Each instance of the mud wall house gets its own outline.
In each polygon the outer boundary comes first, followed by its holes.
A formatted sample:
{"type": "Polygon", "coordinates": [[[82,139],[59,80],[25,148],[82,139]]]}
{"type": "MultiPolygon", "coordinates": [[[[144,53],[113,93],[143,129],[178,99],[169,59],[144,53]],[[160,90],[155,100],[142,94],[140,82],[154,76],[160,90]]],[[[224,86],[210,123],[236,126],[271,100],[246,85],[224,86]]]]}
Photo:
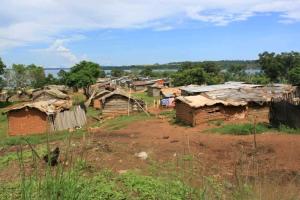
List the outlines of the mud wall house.
{"type": "Polygon", "coordinates": [[[160,97],[160,93],[162,88],[164,88],[164,86],[160,84],[154,84],[147,87],[147,95],[153,97],[160,97]]]}
{"type": "Polygon", "coordinates": [[[12,136],[21,135],[25,135],[42,134],[48,132],[58,131],[65,130],[70,128],[81,127],[86,124],[86,118],[84,110],[79,106],[74,107],[71,109],[72,105],[70,101],[58,100],[53,100],[49,101],[44,101],[29,103],[22,104],[18,105],[8,108],[5,112],[7,114],[8,122],[8,134],[12,136]]]}
{"type": "Polygon", "coordinates": [[[284,94],[295,89],[290,85],[276,84],[278,85],[273,85],[261,87],[256,87],[252,88],[250,87],[246,88],[234,89],[228,89],[206,92],[201,94],[211,99],[216,99],[226,101],[242,101],[247,102],[248,113],[247,111],[248,117],[259,117],[263,121],[268,120],[269,110],[272,97],[273,98],[280,97],[284,94]]]}
{"type": "Polygon", "coordinates": [[[213,120],[223,120],[240,119],[245,117],[247,111],[246,102],[227,102],[219,100],[213,100],[208,98],[201,95],[195,96],[181,96],[176,98],[176,103],[175,107],[176,113],[176,119],[185,123],[192,126],[196,126],[213,120]]]}
{"type": "Polygon", "coordinates": [[[135,81],[131,83],[131,88],[132,86],[133,90],[137,91],[141,91],[146,90],[148,86],[152,85],[155,83],[152,81],[135,81]]]}
{"type": "Polygon", "coordinates": [[[162,88],[160,92],[160,106],[163,107],[168,108],[172,107],[171,108],[175,107],[175,98],[181,96],[181,90],[178,88],[162,88]]]}
{"type": "Polygon", "coordinates": [[[71,98],[66,94],[57,89],[51,88],[53,89],[45,89],[33,92],[32,96],[32,100],[36,102],[39,101],[45,101],[53,99],[60,100],[67,100],[71,98]]]}
{"type": "Polygon", "coordinates": [[[114,91],[102,97],[101,99],[103,107],[102,111],[103,115],[115,116],[120,115],[128,114],[128,110],[131,113],[138,112],[140,112],[144,109],[141,108],[144,108],[145,104],[144,102],[133,98],[122,92],[118,91],[114,91]]]}

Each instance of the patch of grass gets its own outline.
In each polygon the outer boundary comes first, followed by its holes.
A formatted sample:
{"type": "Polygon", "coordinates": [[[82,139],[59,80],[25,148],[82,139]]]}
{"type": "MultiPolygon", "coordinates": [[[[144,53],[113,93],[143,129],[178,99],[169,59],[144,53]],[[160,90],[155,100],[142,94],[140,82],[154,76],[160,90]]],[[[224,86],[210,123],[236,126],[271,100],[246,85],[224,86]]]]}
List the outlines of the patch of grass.
{"type": "Polygon", "coordinates": [[[148,106],[152,106],[155,99],[160,99],[157,97],[152,97],[148,96],[146,92],[141,92],[143,93],[135,93],[131,94],[132,97],[138,99],[143,100],[148,106]]]}
{"type": "MultiPolygon", "coordinates": [[[[18,160],[18,157],[17,152],[10,152],[0,157],[0,170],[9,165],[10,162],[18,160]]],[[[30,150],[25,150],[27,151],[23,151],[23,159],[25,160],[32,157],[32,151],[30,150]]],[[[46,148],[44,147],[36,149],[35,149],[40,156],[44,154],[46,154],[46,148]]]]}
{"type": "Polygon", "coordinates": [[[97,117],[95,118],[99,117],[100,113],[101,114],[100,110],[98,110],[92,107],[88,107],[87,110],[87,114],[86,112],[87,117],[97,117]]]}
{"type": "Polygon", "coordinates": [[[7,116],[2,114],[0,111],[0,141],[4,138],[8,137],[7,136],[7,131],[8,127],[7,116]]]}
{"type": "Polygon", "coordinates": [[[105,129],[110,130],[119,130],[119,129],[127,127],[130,124],[137,121],[141,121],[148,120],[154,117],[150,116],[148,116],[144,113],[137,113],[139,114],[134,114],[129,116],[125,115],[117,117],[116,118],[105,121],[102,125],[105,129]]]}
{"type": "MultiPolygon", "coordinates": [[[[47,134],[43,134],[39,135],[23,136],[12,136],[6,137],[1,140],[0,141],[0,147],[3,146],[9,146],[21,144],[27,144],[24,138],[26,138],[29,143],[32,144],[39,144],[47,142],[47,134]]],[[[49,135],[49,139],[48,137],[49,142],[53,141],[66,139],[71,134],[67,131],[59,131],[61,132],[51,133],[49,135]]],[[[74,137],[79,137],[87,130],[83,129],[78,129],[80,130],[76,130],[72,133],[74,137]]]]}
{"type": "Polygon", "coordinates": [[[176,111],[173,109],[174,110],[169,110],[160,112],[160,115],[165,116],[171,119],[174,119],[176,115],[176,111]]]}
{"type": "Polygon", "coordinates": [[[287,133],[290,134],[300,134],[300,129],[294,129],[285,125],[281,124],[278,128],[278,131],[281,132],[287,133]]]}
{"type": "Polygon", "coordinates": [[[269,129],[267,125],[263,123],[258,123],[255,128],[253,124],[249,123],[246,123],[242,124],[228,124],[221,127],[210,129],[209,132],[214,132],[223,134],[242,135],[248,135],[253,134],[255,129],[256,129],[256,133],[259,134],[268,131],[269,129]]]}

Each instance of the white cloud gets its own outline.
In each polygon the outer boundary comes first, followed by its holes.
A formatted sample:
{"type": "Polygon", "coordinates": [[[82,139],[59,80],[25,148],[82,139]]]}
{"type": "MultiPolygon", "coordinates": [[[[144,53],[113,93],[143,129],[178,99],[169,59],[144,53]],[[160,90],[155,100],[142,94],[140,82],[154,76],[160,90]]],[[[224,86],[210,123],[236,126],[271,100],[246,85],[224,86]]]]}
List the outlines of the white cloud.
{"type": "Polygon", "coordinates": [[[63,65],[68,66],[72,65],[80,61],[80,60],[87,59],[87,55],[80,56],[76,56],[70,49],[66,47],[66,44],[75,41],[84,39],[85,37],[81,35],[74,35],[70,37],[62,39],[56,39],[48,48],[40,49],[36,49],[30,50],[40,56],[51,58],[55,60],[59,60],[63,65]]]}
{"type": "MultiPolygon", "coordinates": [[[[145,28],[152,28],[155,30],[167,30],[172,28],[176,28],[176,20],[192,20],[201,21],[223,26],[235,21],[247,20],[250,17],[263,13],[279,13],[280,17],[277,21],[285,23],[292,23],[300,21],[300,0],[193,0],[87,0],[83,1],[79,0],[28,0],[24,1],[16,0],[1,0],[0,15],[0,50],[9,48],[39,42],[50,43],[61,37],[61,35],[70,32],[83,32],[91,30],[106,29],[145,28]]],[[[62,47],[59,51],[67,52],[62,47]]]]}

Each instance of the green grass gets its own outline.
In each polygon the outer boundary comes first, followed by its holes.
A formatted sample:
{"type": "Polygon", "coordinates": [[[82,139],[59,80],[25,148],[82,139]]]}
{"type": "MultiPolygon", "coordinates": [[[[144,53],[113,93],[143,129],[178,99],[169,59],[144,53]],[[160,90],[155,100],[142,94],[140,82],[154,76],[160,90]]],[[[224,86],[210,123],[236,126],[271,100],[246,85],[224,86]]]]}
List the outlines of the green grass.
{"type": "MultiPolygon", "coordinates": [[[[47,142],[47,134],[41,134],[41,135],[21,136],[9,136],[0,139],[0,147],[7,146],[9,146],[21,144],[27,144],[24,138],[26,138],[29,143],[34,144],[39,144],[47,142]]],[[[71,134],[67,131],[59,131],[61,132],[50,133],[48,138],[49,142],[53,141],[66,139],[71,134]]],[[[77,130],[72,133],[74,137],[79,137],[87,130],[83,129],[78,129],[80,130],[77,130]]]]}
{"type": "Polygon", "coordinates": [[[143,100],[148,106],[152,106],[153,105],[153,101],[156,99],[159,99],[159,97],[151,97],[147,95],[147,92],[144,92],[140,93],[135,93],[131,94],[132,97],[138,99],[143,100]]]}
{"type": "Polygon", "coordinates": [[[282,132],[290,134],[300,134],[300,129],[296,129],[292,128],[289,127],[284,125],[280,125],[277,130],[280,132],[282,132]]]}
{"type": "Polygon", "coordinates": [[[80,171],[72,170],[70,172],[60,175],[59,172],[51,176],[49,173],[40,180],[34,177],[26,180],[22,183],[6,183],[0,190],[0,199],[45,199],[49,200],[60,199],[68,200],[85,199],[121,200],[159,200],[168,199],[172,200],[191,199],[204,199],[204,190],[196,189],[178,180],[176,181],[171,181],[157,177],[145,176],[135,172],[131,172],[119,175],[109,171],[103,171],[99,173],[91,178],[87,178],[81,175],[80,171]]]}
{"type": "Polygon", "coordinates": [[[95,118],[99,117],[100,113],[101,114],[100,110],[98,110],[92,107],[88,107],[87,110],[86,116],[89,117],[97,117],[95,118]]]}
{"type": "Polygon", "coordinates": [[[8,127],[7,116],[2,114],[1,110],[0,113],[0,143],[2,139],[7,137],[7,131],[8,127]]]}
{"type": "Polygon", "coordinates": [[[108,130],[118,130],[126,127],[130,124],[137,121],[142,121],[152,119],[152,116],[148,116],[144,113],[137,113],[139,114],[135,114],[128,116],[126,115],[117,117],[113,119],[108,120],[103,123],[102,126],[103,127],[108,130]]]}
{"type": "MultiPolygon", "coordinates": [[[[255,129],[253,124],[249,123],[244,123],[246,124],[229,124],[221,126],[221,127],[210,129],[209,132],[214,132],[223,134],[242,135],[248,135],[253,134],[255,129]]],[[[256,133],[259,134],[268,131],[269,129],[267,125],[262,123],[258,123],[256,126],[256,133]]]]}
{"type": "MultiPolygon", "coordinates": [[[[18,157],[17,152],[11,152],[1,156],[0,159],[0,170],[6,167],[10,164],[10,162],[18,160],[18,157]]],[[[30,150],[25,150],[27,151],[23,151],[23,159],[25,160],[32,157],[32,151],[30,150]]],[[[45,147],[40,147],[42,148],[35,149],[36,151],[40,156],[46,154],[46,152],[47,152],[45,147]]]]}
{"type": "MultiPolygon", "coordinates": [[[[205,132],[213,132],[223,134],[242,135],[249,135],[254,133],[254,125],[251,123],[245,123],[243,124],[229,124],[221,126],[221,124],[218,124],[216,125],[220,127],[210,129],[205,132]]],[[[274,132],[290,134],[300,134],[300,130],[299,129],[295,129],[282,125],[279,126],[279,128],[273,128],[268,125],[269,124],[263,123],[258,123],[256,126],[256,133],[258,134],[266,132],[270,132],[270,131],[274,132]]]]}

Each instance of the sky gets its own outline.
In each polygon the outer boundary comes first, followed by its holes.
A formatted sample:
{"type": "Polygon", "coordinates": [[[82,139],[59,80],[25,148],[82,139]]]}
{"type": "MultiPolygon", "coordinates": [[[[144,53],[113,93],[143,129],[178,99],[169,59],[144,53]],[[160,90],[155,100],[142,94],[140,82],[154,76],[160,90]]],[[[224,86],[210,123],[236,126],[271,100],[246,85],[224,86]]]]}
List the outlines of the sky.
{"type": "Polygon", "coordinates": [[[37,64],[48,68],[55,67],[70,67],[82,60],[89,60],[104,65],[124,65],[164,63],[182,61],[227,60],[257,59],[260,52],[269,51],[278,53],[286,51],[300,51],[300,0],[163,0],[28,0],[1,0],[0,15],[0,57],[9,66],[14,63],[21,64],[37,64]]]}

